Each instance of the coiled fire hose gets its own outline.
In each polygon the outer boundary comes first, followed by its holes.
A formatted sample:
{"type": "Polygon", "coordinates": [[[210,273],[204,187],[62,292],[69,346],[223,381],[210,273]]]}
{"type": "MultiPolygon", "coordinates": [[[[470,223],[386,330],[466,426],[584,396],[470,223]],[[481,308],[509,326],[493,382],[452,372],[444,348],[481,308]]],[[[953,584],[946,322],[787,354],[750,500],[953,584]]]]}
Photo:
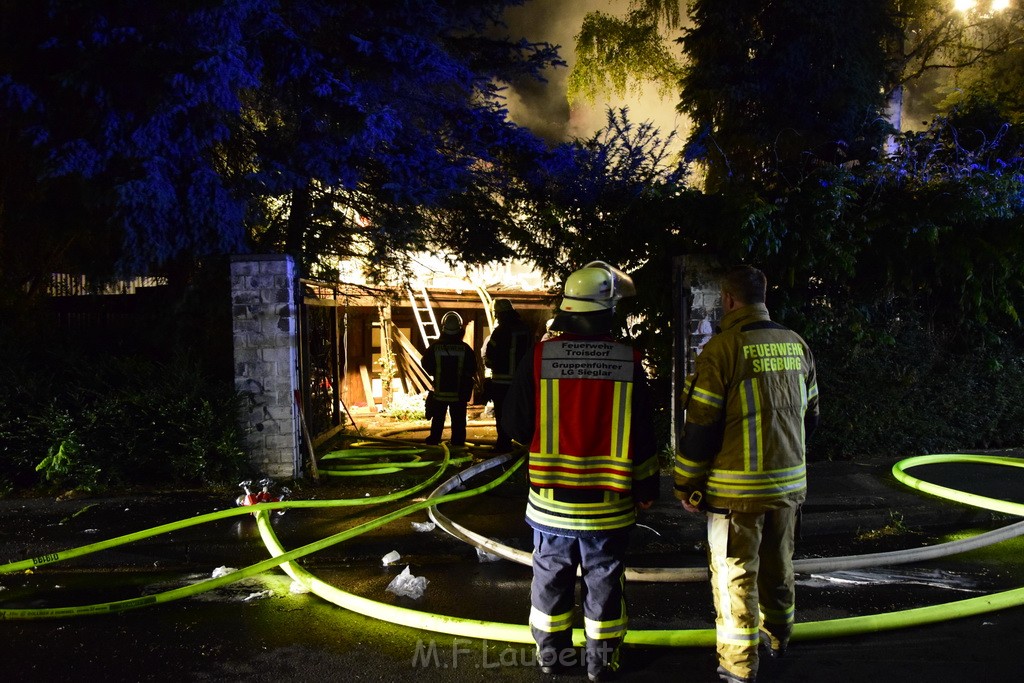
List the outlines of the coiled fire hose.
{"type": "MultiPolygon", "coordinates": [[[[431,614],[357,596],[320,580],[292,561],[427,507],[434,521],[447,520],[447,525],[475,545],[479,535],[452,523],[437,511],[438,504],[477,495],[500,485],[523,463],[521,458],[488,484],[455,493],[451,491],[481,473],[509,462],[514,456],[497,457],[470,468],[438,487],[428,498],[338,534],[292,550],[284,549],[271,526],[269,513],[276,509],[364,504],[394,500],[430,486],[439,479],[450,459],[445,447],[443,461],[430,479],[408,490],[380,497],[340,501],[284,501],[216,512],[72,550],[1,566],[0,574],[65,560],[166,532],[238,514],[256,513],[260,533],[272,557],[224,576],[155,595],[95,605],[26,610],[0,609],[0,619],[52,618],[114,612],[157,604],[204,592],[278,566],[323,599],[358,613],[405,626],[454,635],[532,644],[529,626],[431,614]]],[[[1024,604],[1024,587],[979,597],[887,613],[795,624],[793,638],[799,640],[835,637],[860,633],[905,628],[975,615],[1024,604]]],[[[823,571],[930,559],[986,545],[1024,534],[1024,522],[1020,522],[973,538],[921,549],[836,558],[800,560],[795,563],[798,572],[823,571]]],[[[894,476],[904,484],[933,495],[1024,517],[1024,505],[982,497],[925,482],[906,473],[909,468],[936,463],[962,462],[1024,467],[1023,460],[998,456],[947,454],[904,459],[892,467],[894,476]]],[[[685,630],[629,630],[624,641],[628,644],[654,646],[709,646],[715,643],[714,629],[685,630]]],[[[700,580],[706,577],[706,568],[660,570],[636,569],[632,580],[700,580]]],[[[499,555],[504,547],[486,538],[490,542],[477,546],[499,555]]],[[[576,630],[573,638],[578,645],[585,640],[582,631],[576,630]]],[[[512,561],[521,561],[516,553],[508,552],[512,561]]]]}

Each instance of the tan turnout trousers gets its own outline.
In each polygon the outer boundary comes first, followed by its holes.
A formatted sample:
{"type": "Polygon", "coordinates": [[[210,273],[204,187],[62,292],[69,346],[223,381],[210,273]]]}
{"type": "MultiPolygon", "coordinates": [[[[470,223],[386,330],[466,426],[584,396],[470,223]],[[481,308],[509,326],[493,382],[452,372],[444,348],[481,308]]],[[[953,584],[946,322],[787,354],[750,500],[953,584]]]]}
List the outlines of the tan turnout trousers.
{"type": "Polygon", "coordinates": [[[794,621],[795,609],[795,584],[792,565],[797,506],[789,506],[763,512],[751,513],[730,511],[726,513],[708,512],[708,537],[712,588],[716,612],[717,651],[720,665],[735,676],[753,680],[757,675],[759,631],[763,629],[770,635],[773,647],[784,647],[788,642],[794,621]]]}

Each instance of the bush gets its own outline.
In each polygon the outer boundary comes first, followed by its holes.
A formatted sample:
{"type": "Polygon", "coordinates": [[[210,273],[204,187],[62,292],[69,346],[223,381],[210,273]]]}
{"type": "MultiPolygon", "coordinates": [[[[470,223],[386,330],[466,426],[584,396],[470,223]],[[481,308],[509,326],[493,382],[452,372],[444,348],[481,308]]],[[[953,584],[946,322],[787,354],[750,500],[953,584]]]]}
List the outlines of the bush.
{"type": "Polygon", "coordinates": [[[945,336],[920,324],[907,312],[888,320],[857,328],[857,333],[833,337],[826,343],[816,343],[812,337],[808,339],[815,353],[822,410],[821,427],[808,443],[810,459],[854,459],[863,455],[906,457],[922,454],[1019,446],[1024,440],[1024,343],[1008,336],[995,345],[956,336],[945,336]]]}
{"type": "Polygon", "coordinates": [[[106,486],[136,484],[192,485],[235,482],[249,473],[241,432],[236,423],[240,400],[231,387],[209,380],[197,361],[184,354],[163,362],[134,357],[119,358],[82,356],[73,352],[43,353],[22,350],[7,355],[14,360],[3,369],[0,394],[0,482],[7,490],[33,487],[94,489],[106,486]]]}
{"type": "Polygon", "coordinates": [[[428,392],[424,392],[420,394],[414,394],[394,393],[391,398],[391,402],[386,415],[399,420],[420,420],[425,419],[425,400],[428,392]]]}

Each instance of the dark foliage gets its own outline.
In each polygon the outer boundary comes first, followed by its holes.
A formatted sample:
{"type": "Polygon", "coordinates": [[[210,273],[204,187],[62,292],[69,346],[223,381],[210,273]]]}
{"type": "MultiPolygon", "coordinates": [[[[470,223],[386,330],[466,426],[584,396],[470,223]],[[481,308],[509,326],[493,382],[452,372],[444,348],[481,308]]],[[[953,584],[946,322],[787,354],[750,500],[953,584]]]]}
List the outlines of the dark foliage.
{"type": "Polygon", "coordinates": [[[6,339],[2,347],[6,357],[0,391],[0,488],[6,493],[13,489],[96,490],[111,486],[140,485],[184,486],[233,483],[249,472],[237,418],[239,402],[230,384],[209,380],[198,360],[183,353],[159,362],[142,356],[101,356],[77,353],[67,345],[41,344],[26,346],[23,340],[6,339]]]}
{"type": "Polygon", "coordinates": [[[237,417],[240,409],[231,374],[231,327],[226,264],[219,260],[202,265],[184,292],[165,287],[143,294],[69,297],[61,300],[45,300],[26,318],[5,310],[0,335],[0,459],[0,492],[16,489],[91,489],[140,484],[179,486],[235,483],[250,470],[237,417]]]}
{"type": "Polygon", "coordinates": [[[688,59],[681,85],[680,110],[690,115],[695,124],[687,142],[687,156],[706,165],[708,189],[716,192],[731,185],[765,187],[794,184],[818,163],[835,163],[876,158],[887,126],[880,116],[885,104],[885,85],[893,80],[882,44],[895,31],[883,2],[844,3],[785,0],[766,4],[757,0],[716,1],[698,0],[688,6],[694,23],[679,40],[688,59]]]}
{"type": "Polygon", "coordinates": [[[1007,336],[995,345],[980,346],[979,340],[952,339],[928,326],[907,306],[892,305],[865,321],[862,317],[826,341],[808,337],[816,349],[822,404],[822,426],[810,443],[809,456],[813,459],[852,459],[868,455],[898,458],[927,453],[1014,447],[1024,442],[1024,340],[1018,335],[1007,336]]]}
{"type": "Polygon", "coordinates": [[[535,74],[558,59],[552,47],[509,38],[484,38],[505,7],[519,1],[323,2],[319,0],[152,3],[52,1],[0,4],[0,241],[0,287],[9,297],[54,271],[86,272],[95,276],[186,267],[198,258],[247,250],[251,236],[261,249],[290,251],[308,268],[335,254],[358,256],[380,271],[401,263],[404,250],[457,244],[477,258],[508,254],[492,239],[497,212],[478,222],[463,195],[487,196],[505,159],[542,150],[535,137],[508,122],[499,97],[500,83],[535,74]],[[438,214],[463,214],[464,220],[434,220],[438,214]]]}

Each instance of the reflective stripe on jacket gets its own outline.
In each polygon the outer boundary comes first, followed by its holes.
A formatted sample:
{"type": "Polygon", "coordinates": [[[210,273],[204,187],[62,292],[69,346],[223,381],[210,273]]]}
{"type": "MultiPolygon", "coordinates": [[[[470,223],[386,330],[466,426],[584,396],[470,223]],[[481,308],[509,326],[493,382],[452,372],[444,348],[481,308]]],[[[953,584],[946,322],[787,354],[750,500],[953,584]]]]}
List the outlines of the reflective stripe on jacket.
{"type": "Polygon", "coordinates": [[[475,354],[470,346],[460,340],[447,340],[443,338],[430,345],[423,356],[422,365],[425,371],[433,377],[433,395],[436,400],[448,403],[469,401],[476,368],[475,354]]]}
{"type": "Polygon", "coordinates": [[[586,533],[616,529],[631,525],[635,520],[633,481],[658,476],[658,462],[655,454],[646,454],[638,464],[633,458],[632,418],[635,374],[639,369],[639,354],[629,346],[607,339],[559,337],[539,344],[534,348],[535,427],[531,441],[528,472],[531,486],[527,509],[527,519],[535,528],[586,533]]]}
{"type": "Polygon", "coordinates": [[[529,352],[533,342],[530,330],[520,320],[499,324],[489,339],[484,353],[485,363],[492,371],[491,380],[497,384],[511,384],[512,379],[519,364],[529,352]]]}
{"type": "Polygon", "coordinates": [[[703,489],[711,507],[753,512],[804,501],[806,494],[805,438],[805,414],[818,412],[818,394],[813,356],[801,336],[771,321],[763,303],[737,309],[724,317],[720,333],[711,338],[697,359],[694,375],[687,380],[687,426],[683,452],[677,455],[674,475],[677,491],[703,489]]]}

